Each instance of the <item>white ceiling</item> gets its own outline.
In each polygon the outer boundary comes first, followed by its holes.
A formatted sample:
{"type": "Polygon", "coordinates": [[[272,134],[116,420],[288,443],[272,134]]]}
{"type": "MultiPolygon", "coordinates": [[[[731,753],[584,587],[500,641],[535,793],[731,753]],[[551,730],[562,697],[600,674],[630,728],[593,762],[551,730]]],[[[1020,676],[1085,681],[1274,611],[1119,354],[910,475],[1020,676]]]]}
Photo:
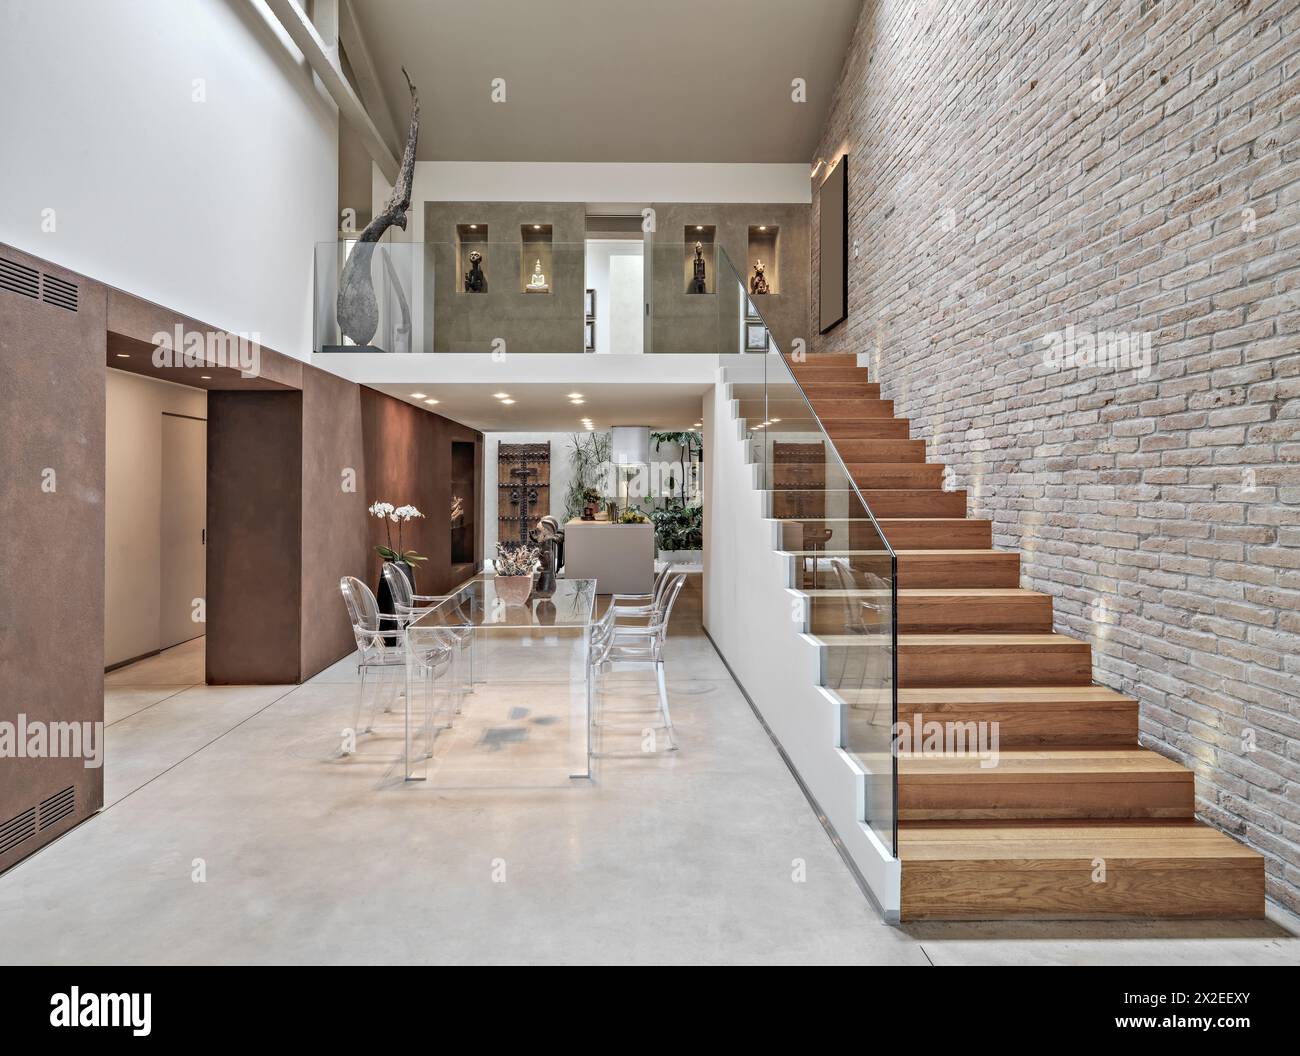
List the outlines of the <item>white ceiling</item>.
{"type": "Polygon", "coordinates": [[[704,393],[710,388],[709,384],[658,384],[632,383],[610,384],[503,384],[371,383],[372,388],[480,431],[585,431],[581,418],[591,418],[595,431],[604,431],[615,425],[642,425],[659,430],[683,430],[701,420],[704,393]],[[505,406],[494,394],[506,392],[516,403],[505,406]],[[585,403],[577,406],[570,402],[569,393],[580,392],[585,403]],[[425,397],[439,400],[435,406],[424,403],[425,397]]]}
{"type": "Polygon", "coordinates": [[[810,162],[860,9],[862,0],[351,0],[396,124],[404,136],[410,100],[399,68],[404,64],[421,95],[422,119],[418,156],[422,160],[485,161],[699,162],[810,162]],[[807,103],[793,103],[791,81],[798,76],[807,82],[807,103]],[[506,102],[491,101],[493,79],[505,79],[506,102]]]}

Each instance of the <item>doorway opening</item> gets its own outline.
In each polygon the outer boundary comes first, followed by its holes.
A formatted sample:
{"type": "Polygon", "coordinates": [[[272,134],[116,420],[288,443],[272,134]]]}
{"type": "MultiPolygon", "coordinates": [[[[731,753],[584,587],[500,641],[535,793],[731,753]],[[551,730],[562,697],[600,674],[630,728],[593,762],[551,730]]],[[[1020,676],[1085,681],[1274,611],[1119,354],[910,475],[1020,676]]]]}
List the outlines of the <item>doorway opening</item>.
{"type": "Polygon", "coordinates": [[[587,280],[584,301],[584,342],[586,351],[598,354],[641,354],[644,350],[645,283],[644,266],[644,238],[641,215],[622,216],[588,216],[586,227],[585,263],[587,280]]]}

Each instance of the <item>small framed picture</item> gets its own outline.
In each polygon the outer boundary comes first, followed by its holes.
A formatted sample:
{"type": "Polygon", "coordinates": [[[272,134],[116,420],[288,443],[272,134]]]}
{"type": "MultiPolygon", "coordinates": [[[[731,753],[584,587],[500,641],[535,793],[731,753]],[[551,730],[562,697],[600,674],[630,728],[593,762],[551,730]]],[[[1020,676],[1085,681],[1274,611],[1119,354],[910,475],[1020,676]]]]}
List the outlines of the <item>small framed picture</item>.
{"type": "Polygon", "coordinates": [[[761,317],[752,300],[746,298],[746,319],[752,321],[759,321],[761,317]]]}
{"type": "Polygon", "coordinates": [[[596,291],[593,289],[586,289],[584,302],[586,319],[590,320],[596,318],[596,291]]]}
{"type": "Polygon", "coordinates": [[[595,352],[595,334],[594,321],[589,320],[584,323],[584,345],[585,351],[591,352],[595,352]]]}
{"type": "Polygon", "coordinates": [[[746,327],[746,351],[755,352],[764,352],[768,350],[768,329],[761,323],[747,322],[746,327]]]}

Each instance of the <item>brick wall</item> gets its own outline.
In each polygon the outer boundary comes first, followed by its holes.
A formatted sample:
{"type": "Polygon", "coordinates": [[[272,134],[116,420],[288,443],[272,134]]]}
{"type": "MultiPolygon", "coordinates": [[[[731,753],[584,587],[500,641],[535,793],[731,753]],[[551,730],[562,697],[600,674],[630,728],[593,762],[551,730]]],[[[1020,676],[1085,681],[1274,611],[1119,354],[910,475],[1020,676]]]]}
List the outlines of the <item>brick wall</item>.
{"type": "Polygon", "coordinates": [[[1143,743],[1196,769],[1200,815],[1267,855],[1270,897],[1300,910],[1300,249],[1300,0],[979,0],[866,0],[817,154],[850,153],[850,313],[847,322],[813,344],[814,351],[866,351],[884,392],[970,493],[972,515],[994,519],[995,545],[1023,551],[1023,585],[1055,595],[1058,630],[1093,642],[1096,680],[1141,699],[1143,743]],[[1047,364],[1045,338],[1069,327],[1082,350],[1090,336],[1130,358],[1122,368],[1047,364]]]}

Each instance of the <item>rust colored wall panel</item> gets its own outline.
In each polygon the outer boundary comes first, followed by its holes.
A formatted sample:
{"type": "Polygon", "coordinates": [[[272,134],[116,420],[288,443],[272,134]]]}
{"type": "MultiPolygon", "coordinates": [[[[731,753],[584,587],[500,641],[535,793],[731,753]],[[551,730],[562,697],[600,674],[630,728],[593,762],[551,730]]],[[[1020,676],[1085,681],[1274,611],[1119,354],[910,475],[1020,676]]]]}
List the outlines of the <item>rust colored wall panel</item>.
{"type": "Polygon", "coordinates": [[[249,392],[210,392],[208,410],[207,683],[212,684],[292,684],[299,681],[301,641],[302,475],[303,397],[301,392],[249,392]]]}
{"type": "MultiPolygon", "coordinates": [[[[0,371],[0,528],[5,543],[0,554],[0,721],[17,725],[23,715],[28,723],[103,723],[105,400],[105,288],[82,277],[0,245],[7,288],[0,289],[0,371]]],[[[0,870],[7,868],[80,821],[103,805],[103,768],[86,768],[84,757],[0,758],[0,870]]]]}
{"type": "MultiPolygon", "coordinates": [[[[403,528],[403,546],[429,558],[417,567],[417,584],[420,593],[444,594],[455,585],[451,570],[450,508],[451,504],[451,447],[453,440],[475,443],[475,504],[482,501],[482,434],[445,418],[424,411],[372,389],[362,387],[361,396],[367,494],[365,505],[381,499],[397,505],[414,504],[425,514],[425,519],[411,522],[403,528]]],[[[384,525],[371,517],[369,521],[369,573],[366,582],[376,586],[382,563],[372,547],[388,542],[384,525]]],[[[479,520],[475,544],[475,567],[482,565],[482,524],[479,520]]],[[[396,526],[391,540],[397,545],[396,526]]]]}
{"type": "Polygon", "coordinates": [[[367,494],[362,435],[361,388],[355,384],[305,364],[303,370],[301,624],[301,679],[305,681],[356,648],[338,585],[342,575],[368,576],[367,494]]]}

